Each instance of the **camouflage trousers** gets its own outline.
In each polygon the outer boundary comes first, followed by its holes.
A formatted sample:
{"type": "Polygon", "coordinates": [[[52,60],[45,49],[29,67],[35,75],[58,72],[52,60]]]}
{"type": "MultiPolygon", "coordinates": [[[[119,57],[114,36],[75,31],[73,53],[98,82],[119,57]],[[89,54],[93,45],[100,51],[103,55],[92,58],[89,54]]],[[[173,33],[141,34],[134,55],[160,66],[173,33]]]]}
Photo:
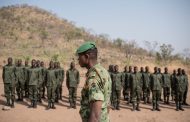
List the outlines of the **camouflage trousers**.
{"type": "Polygon", "coordinates": [[[160,90],[153,90],[152,93],[152,100],[153,104],[158,104],[160,100],[160,96],[161,92],[160,90]]]}
{"type": "Polygon", "coordinates": [[[182,103],[184,99],[184,92],[186,91],[176,91],[175,98],[176,102],[182,103]]]}
{"type": "Polygon", "coordinates": [[[171,96],[170,95],[170,87],[165,87],[164,86],[163,91],[164,98],[167,97],[171,96]]]}
{"type": "Polygon", "coordinates": [[[69,90],[69,100],[70,104],[72,104],[76,105],[77,92],[77,88],[73,87],[70,87],[69,90]]]}
{"type": "Polygon", "coordinates": [[[49,103],[53,102],[54,103],[55,102],[56,94],[56,86],[48,86],[47,89],[47,94],[48,102],[51,102],[49,103]]]}
{"type": "Polygon", "coordinates": [[[115,106],[119,106],[120,102],[121,94],[121,90],[113,90],[112,93],[112,105],[115,106]]]}
{"type": "Polygon", "coordinates": [[[145,99],[146,98],[150,98],[150,88],[144,88],[143,91],[143,98],[145,99]]]}
{"type": "Polygon", "coordinates": [[[37,97],[38,93],[37,90],[38,92],[37,85],[29,85],[29,99],[32,101],[37,101],[37,97]]]}
{"type": "Polygon", "coordinates": [[[132,100],[130,100],[134,103],[140,103],[141,97],[141,95],[142,91],[132,90],[134,91],[131,91],[132,100]]]}
{"type": "Polygon", "coordinates": [[[12,99],[13,101],[15,98],[15,86],[9,83],[5,83],[4,86],[4,91],[6,99],[8,100],[12,99]]]}
{"type": "Polygon", "coordinates": [[[25,90],[25,82],[18,81],[16,85],[16,88],[17,94],[19,98],[23,98],[23,97],[25,90]]]}

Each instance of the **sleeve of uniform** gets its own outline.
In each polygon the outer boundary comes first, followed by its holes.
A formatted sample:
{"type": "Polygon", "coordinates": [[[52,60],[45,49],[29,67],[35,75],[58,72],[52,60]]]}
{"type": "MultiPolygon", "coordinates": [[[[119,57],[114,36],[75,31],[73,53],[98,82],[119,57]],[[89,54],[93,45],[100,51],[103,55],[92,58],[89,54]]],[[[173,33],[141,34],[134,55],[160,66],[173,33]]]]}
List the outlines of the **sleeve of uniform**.
{"type": "Polygon", "coordinates": [[[3,71],[2,74],[3,82],[5,78],[4,74],[5,76],[5,67],[3,67],[3,71]]]}
{"type": "Polygon", "coordinates": [[[70,72],[66,71],[66,83],[67,89],[69,86],[69,73],[70,72]]]}
{"type": "Polygon", "coordinates": [[[78,70],[77,72],[77,82],[79,85],[80,81],[80,75],[78,70]]]}
{"type": "Polygon", "coordinates": [[[100,91],[100,87],[99,87],[97,79],[94,78],[96,77],[93,77],[88,80],[89,86],[89,102],[98,101],[104,101],[104,96],[101,90],[100,91]]]}

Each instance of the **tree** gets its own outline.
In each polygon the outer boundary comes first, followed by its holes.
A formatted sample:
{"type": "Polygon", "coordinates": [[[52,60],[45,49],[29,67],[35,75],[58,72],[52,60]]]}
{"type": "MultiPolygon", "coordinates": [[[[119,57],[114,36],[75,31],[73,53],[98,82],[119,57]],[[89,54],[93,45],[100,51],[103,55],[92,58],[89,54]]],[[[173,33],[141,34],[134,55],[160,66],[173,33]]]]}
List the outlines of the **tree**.
{"type": "Polygon", "coordinates": [[[149,55],[151,56],[155,54],[155,51],[158,45],[158,42],[154,41],[153,42],[145,41],[144,42],[145,45],[147,50],[149,51],[149,55]]]}
{"type": "Polygon", "coordinates": [[[162,44],[160,47],[160,53],[162,60],[164,63],[165,64],[167,64],[169,60],[170,62],[172,58],[171,59],[172,55],[172,51],[173,53],[174,49],[171,44],[165,45],[167,44],[162,44]]]}

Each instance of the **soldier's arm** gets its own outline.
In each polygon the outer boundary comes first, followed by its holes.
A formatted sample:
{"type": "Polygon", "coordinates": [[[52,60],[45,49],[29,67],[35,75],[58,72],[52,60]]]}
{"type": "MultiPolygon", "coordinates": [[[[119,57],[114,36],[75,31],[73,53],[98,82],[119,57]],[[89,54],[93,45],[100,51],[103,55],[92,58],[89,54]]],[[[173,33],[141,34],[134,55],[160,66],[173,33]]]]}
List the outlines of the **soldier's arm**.
{"type": "Polygon", "coordinates": [[[90,105],[90,115],[89,122],[100,122],[101,115],[102,105],[102,101],[93,101],[95,102],[91,102],[90,105]]]}
{"type": "Polygon", "coordinates": [[[69,87],[69,74],[67,70],[66,75],[66,85],[68,89],[69,87]]]}
{"type": "Polygon", "coordinates": [[[5,72],[5,68],[3,67],[2,77],[4,82],[5,77],[5,73],[3,72],[5,72]]]}
{"type": "Polygon", "coordinates": [[[78,70],[77,72],[77,84],[81,83],[80,82],[80,75],[78,70]]]}

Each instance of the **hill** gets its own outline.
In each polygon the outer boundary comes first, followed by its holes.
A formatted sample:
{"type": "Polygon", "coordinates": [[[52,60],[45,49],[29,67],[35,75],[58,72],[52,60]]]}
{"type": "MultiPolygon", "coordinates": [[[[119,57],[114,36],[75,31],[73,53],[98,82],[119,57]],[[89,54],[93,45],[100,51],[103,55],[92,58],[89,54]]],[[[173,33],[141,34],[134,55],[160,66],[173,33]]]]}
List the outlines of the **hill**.
{"type": "MultiPolygon", "coordinates": [[[[40,8],[34,6],[24,5],[14,5],[0,8],[0,57],[3,59],[0,61],[6,60],[7,56],[11,56],[15,59],[21,58],[24,59],[38,58],[39,59],[48,61],[52,59],[61,61],[63,64],[68,63],[72,60],[76,58],[74,53],[77,47],[82,43],[87,40],[94,40],[97,44],[99,49],[100,54],[99,61],[106,66],[109,64],[117,64],[121,66],[128,65],[135,65],[144,66],[148,64],[153,66],[156,65],[156,59],[154,55],[152,56],[149,55],[150,52],[142,48],[138,47],[135,42],[130,42],[126,43],[120,39],[117,39],[113,41],[106,37],[106,35],[95,35],[88,32],[85,28],[81,28],[77,27],[71,22],[65,19],[59,18],[58,16],[40,8]]],[[[183,66],[183,64],[179,61],[174,61],[175,66],[183,66]]]]}

